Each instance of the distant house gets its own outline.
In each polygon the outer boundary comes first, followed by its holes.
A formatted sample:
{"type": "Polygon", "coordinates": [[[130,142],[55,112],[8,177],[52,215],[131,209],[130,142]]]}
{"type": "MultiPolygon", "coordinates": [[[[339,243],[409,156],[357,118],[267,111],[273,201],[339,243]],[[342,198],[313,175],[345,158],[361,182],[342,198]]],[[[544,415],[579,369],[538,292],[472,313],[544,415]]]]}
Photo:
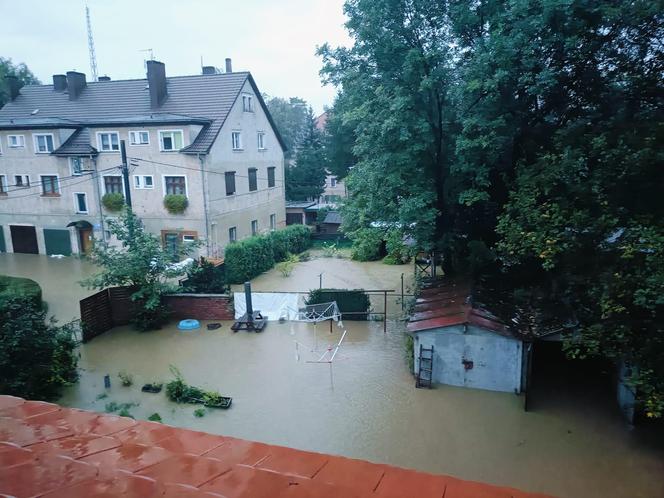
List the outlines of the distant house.
{"type": "Polygon", "coordinates": [[[335,211],[331,211],[326,214],[324,221],[320,225],[320,232],[327,234],[335,234],[339,233],[339,228],[342,222],[342,218],[340,213],[335,211]]]}
{"type": "Polygon", "coordinates": [[[62,255],[89,252],[93,239],[113,242],[105,221],[118,215],[102,201],[107,194],[124,196],[129,189],[134,211],[141,218],[147,230],[160,237],[165,247],[175,250],[182,244],[200,239],[202,255],[222,256],[226,245],[240,239],[285,225],[284,146],[250,72],[233,72],[228,58],[225,73],[206,66],[200,75],[167,77],[164,63],[148,60],[146,79],[110,81],[107,77],[88,83],[85,74],[72,71],[53,77],[53,84],[20,87],[14,78],[9,78],[10,100],[0,111],[0,251],[62,255]],[[185,212],[174,214],[166,209],[165,198],[171,195],[184,195],[188,202],[185,212]],[[131,170],[127,186],[121,174],[121,141],[125,142],[131,170]]]}
{"type": "Polygon", "coordinates": [[[296,224],[311,225],[315,224],[317,217],[317,211],[307,211],[307,209],[315,205],[315,202],[311,201],[286,201],[286,224],[291,225],[296,224]]]}

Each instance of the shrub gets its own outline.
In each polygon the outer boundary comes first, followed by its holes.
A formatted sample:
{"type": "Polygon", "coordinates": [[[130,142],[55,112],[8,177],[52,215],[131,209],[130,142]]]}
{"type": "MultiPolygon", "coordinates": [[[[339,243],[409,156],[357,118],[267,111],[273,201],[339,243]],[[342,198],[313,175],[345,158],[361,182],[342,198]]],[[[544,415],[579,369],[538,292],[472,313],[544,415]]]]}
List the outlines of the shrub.
{"type": "Polygon", "coordinates": [[[147,420],[150,421],[155,422],[162,423],[162,419],[160,415],[160,414],[156,412],[149,416],[147,420]]]}
{"type": "Polygon", "coordinates": [[[31,399],[48,400],[57,398],[63,386],[71,384],[78,380],[76,343],[72,327],[68,325],[57,327],[55,321],[46,319],[46,312],[36,298],[37,292],[32,292],[30,296],[3,295],[0,299],[0,393],[31,399]]]}
{"type": "Polygon", "coordinates": [[[203,408],[197,408],[194,412],[195,417],[200,418],[206,415],[206,410],[203,408]]]}
{"type": "Polygon", "coordinates": [[[313,304],[325,303],[335,301],[342,314],[347,313],[353,313],[342,317],[349,320],[367,320],[371,305],[369,296],[361,289],[354,290],[342,289],[315,289],[310,291],[305,303],[308,305],[313,304]]]}
{"type": "Polygon", "coordinates": [[[184,292],[211,293],[224,293],[228,292],[228,286],[226,282],[225,271],[225,265],[216,265],[204,259],[200,259],[188,267],[187,274],[187,278],[184,284],[184,292]]]}
{"type": "Polygon", "coordinates": [[[323,243],[322,245],[323,257],[330,258],[336,257],[339,253],[339,252],[335,243],[323,243]]]}
{"type": "Polygon", "coordinates": [[[411,258],[410,249],[404,244],[403,235],[399,230],[391,230],[386,237],[386,250],[388,254],[383,260],[384,264],[399,265],[408,263],[411,258]]]}
{"type": "Polygon", "coordinates": [[[182,194],[167,194],[163,200],[164,205],[168,212],[172,214],[181,214],[185,211],[188,206],[188,200],[186,196],[182,194]]]}
{"type": "Polygon", "coordinates": [[[125,204],[124,197],[121,193],[106,193],[102,198],[102,204],[107,210],[112,212],[116,212],[121,210],[125,204]]]}
{"type": "Polygon", "coordinates": [[[353,234],[353,244],[351,250],[351,259],[359,261],[374,261],[381,258],[382,233],[380,230],[372,228],[365,228],[357,231],[353,234]]]}
{"type": "Polygon", "coordinates": [[[277,270],[282,274],[282,276],[286,277],[290,276],[295,266],[299,261],[298,255],[289,254],[286,260],[281,262],[276,265],[277,270]]]}
{"type": "Polygon", "coordinates": [[[134,419],[135,417],[131,414],[127,408],[122,408],[118,413],[119,416],[126,417],[134,419]]]}
{"type": "Polygon", "coordinates": [[[133,383],[133,375],[125,371],[121,371],[117,374],[120,379],[123,386],[128,387],[132,385],[133,383]]]}
{"type": "Polygon", "coordinates": [[[42,290],[38,283],[30,279],[0,275],[0,301],[12,298],[17,298],[29,300],[37,307],[42,307],[42,290]]]}

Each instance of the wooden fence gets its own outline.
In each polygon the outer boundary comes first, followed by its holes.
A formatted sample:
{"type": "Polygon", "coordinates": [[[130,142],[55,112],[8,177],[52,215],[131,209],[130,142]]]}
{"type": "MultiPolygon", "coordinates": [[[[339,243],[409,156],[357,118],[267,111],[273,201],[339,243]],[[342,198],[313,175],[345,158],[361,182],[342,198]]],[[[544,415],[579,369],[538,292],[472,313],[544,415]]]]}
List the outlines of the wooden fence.
{"type": "Polygon", "coordinates": [[[127,325],[134,311],[134,304],[129,297],[133,291],[131,287],[112,287],[101,291],[80,301],[81,324],[82,330],[82,341],[86,342],[116,326],[127,325]]]}

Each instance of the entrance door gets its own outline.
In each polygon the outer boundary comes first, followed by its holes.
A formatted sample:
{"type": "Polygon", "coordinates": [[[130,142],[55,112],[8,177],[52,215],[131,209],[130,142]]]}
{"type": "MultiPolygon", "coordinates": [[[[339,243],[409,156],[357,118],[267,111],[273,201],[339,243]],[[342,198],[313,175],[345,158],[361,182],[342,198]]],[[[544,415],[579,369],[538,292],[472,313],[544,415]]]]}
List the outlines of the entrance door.
{"type": "Polygon", "coordinates": [[[36,230],[34,226],[28,226],[10,225],[10,230],[14,252],[16,253],[39,254],[38,248],[36,230]]]}
{"type": "Polygon", "coordinates": [[[179,234],[176,232],[167,232],[163,234],[164,240],[164,247],[167,252],[172,255],[173,261],[179,261],[179,254],[180,250],[179,245],[179,234]]]}
{"type": "Polygon", "coordinates": [[[92,247],[92,229],[88,228],[78,228],[79,238],[79,245],[81,253],[88,255],[90,254],[92,247]]]}

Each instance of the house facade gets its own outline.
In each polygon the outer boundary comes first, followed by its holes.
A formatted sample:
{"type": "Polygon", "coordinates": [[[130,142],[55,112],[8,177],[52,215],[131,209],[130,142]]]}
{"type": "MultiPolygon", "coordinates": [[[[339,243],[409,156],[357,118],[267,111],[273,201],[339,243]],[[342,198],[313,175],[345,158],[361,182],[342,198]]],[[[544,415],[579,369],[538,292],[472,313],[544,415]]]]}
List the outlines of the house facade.
{"type": "Polygon", "coordinates": [[[118,213],[110,210],[107,193],[124,196],[128,187],[133,208],[148,230],[161,238],[165,246],[175,249],[181,244],[201,240],[199,254],[220,257],[228,243],[285,225],[284,166],[284,146],[253,79],[249,72],[233,72],[228,59],[224,74],[212,68],[204,68],[202,75],[166,77],[164,63],[147,61],[147,79],[87,82],[84,74],[74,72],[53,76],[53,84],[20,88],[10,79],[11,99],[0,111],[0,251],[64,255],[89,252],[93,238],[113,243],[106,223],[118,213]],[[165,207],[166,196],[186,195],[187,207],[183,212],[174,214],[165,207]],[[121,141],[125,142],[129,175],[129,186],[122,176],[121,141]]]}

